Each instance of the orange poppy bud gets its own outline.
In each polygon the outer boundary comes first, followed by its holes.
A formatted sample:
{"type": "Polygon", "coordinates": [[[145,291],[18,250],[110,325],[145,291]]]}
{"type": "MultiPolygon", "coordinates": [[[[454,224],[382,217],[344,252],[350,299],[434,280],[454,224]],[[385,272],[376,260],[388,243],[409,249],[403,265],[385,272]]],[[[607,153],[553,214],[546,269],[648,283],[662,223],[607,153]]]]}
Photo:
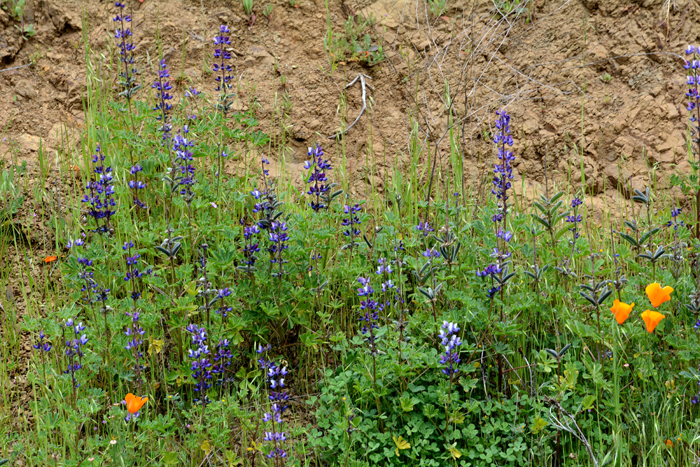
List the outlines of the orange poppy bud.
{"type": "Polygon", "coordinates": [[[665,317],[664,315],[655,311],[647,310],[641,314],[641,318],[643,319],[646,324],[647,330],[651,334],[658,325],[665,317]]]}
{"type": "Polygon", "coordinates": [[[653,307],[657,308],[659,306],[663,303],[670,300],[670,294],[675,290],[669,286],[667,286],[662,288],[659,283],[652,283],[647,286],[645,290],[648,297],[653,307]]]}
{"type": "Polygon", "coordinates": [[[628,304],[621,302],[617,299],[615,299],[613,305],[610,309],[614,316],[617,322],[621,325],[627,320],[632,310],[636,303],[628,304]]]}
{"type": "Polygon", "coordinates": [[[132,414],[137,413],[148,400],[147,396],[144,398],[136,396],[132,393],[128,393],[125,398],[127,405],[127,410],[132,414]]]}
{"type": "Polygon", "coordinates": [[[58,259],[57,256],[49,256],[45,258],[44,257],[44,262],[48,264],[49,263],[56,261],[58,259]]]}

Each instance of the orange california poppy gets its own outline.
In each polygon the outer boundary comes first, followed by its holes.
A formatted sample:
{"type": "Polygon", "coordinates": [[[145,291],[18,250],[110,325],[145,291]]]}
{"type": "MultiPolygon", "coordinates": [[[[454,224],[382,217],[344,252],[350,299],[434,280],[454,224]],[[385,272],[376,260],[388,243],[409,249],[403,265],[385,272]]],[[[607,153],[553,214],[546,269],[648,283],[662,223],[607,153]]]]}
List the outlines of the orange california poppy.
{"type": "Polygon", "coordinates": [[[647,286],[645,290],[648,297],[653,307],[656,308],[660,306],[663,303],[670,300],[670,294],[675,290],[669,286],[663,287],[658,283],[652,283],[647,286]]]}
{"type": "Polygon", "coordinates": [[[643,319],[646,324],[647,330],[651,334],[658,325],[665,317],[664,315],[655,311],[647,310],[641,314],[641,318],[643,319]]]}
{"type": "Polygon", "coordinates": [[[636,303],[628,304],[621,302],[617,299],[615,299],[613,305],[610,309],[614,316],[617,322],[621,325],[627,320],[632,310],[636,303]]]}
{"type": "Polygon", "coordinates": [[[125,398],[127,405],[127,410],[132,414],[137,413],[148,400],[146,396],[144,398],[136,396],[132,393],[128,393],[125,398]]]}
{"type": "Polygon", "coordinates": [[[49,263],[53,262],[57,260],[57,256],[49,256],[45,258],[44,257],[44,262],[48,264],[49,263]]]}
{"type": "Polygon", "coordinates": [[[667,439],[665,443],[668,448],[673,448],[673,442],[669,439],[667,439]]]}

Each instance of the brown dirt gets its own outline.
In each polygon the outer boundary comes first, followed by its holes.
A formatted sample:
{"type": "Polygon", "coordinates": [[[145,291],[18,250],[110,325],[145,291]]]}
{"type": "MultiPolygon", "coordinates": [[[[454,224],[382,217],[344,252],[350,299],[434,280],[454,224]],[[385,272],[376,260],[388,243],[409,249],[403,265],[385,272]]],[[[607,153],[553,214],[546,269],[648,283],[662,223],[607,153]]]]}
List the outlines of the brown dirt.
{"type": "MultiPolygon", "coordinates": [[[[324,0],[300,0],[298,9],[278,0],[269,23],[261,16],[263,1],[256,2],[257,21],[250,28],[239,1],[143,1],[134,12],[135,41],[146,85],[153,77],[153,63],[145,63],[144,57],[158,57],[155,38],[158,26],[174,77],[182,73],[196,85],[212,90],[202,71],[204,53],[211,53],[211,37],[219,24],[229,23],[241,87],[241,108],[247,107],[256,95],[262,129],[272,133],[275,93],[280,98],[279,74],[285,74],[291,103],[288,166],[293,173],[301,170],[307,146],[321,140],[330,155],[338,157],[336,143],[325,138],[339,129],[341,118],[337,111],[342,90],[360,71],[371,77],[372,108],[345,137],[349,169],[357,195],[363,196],[363,181],[373,183],[381,192],[389,182],[394,155],[408,162],[407,114],[418,117],[421,139],[428,141],[422,157],[431,152],[447,127],[442,95],[445,80],[450,81],[457,121],[465,116],[466,179],[471,180],[479,155],[493,157],[481,134],[490,129],[494,108],[507,104],[513,115],[516,141],[516,176],[543,183],[545,148],[548,148],[550,173],[556,181],[564,179],[571,163],[573,181],[580,183],[580,167],[583,163],[589,193],[602,201],[611,201],[618,184],[646,185],[650,166],[657,163],[662,185],[670,168],[689,169],[684,156],[684,75],[680,56],[687,43],[699,38],[692,32],[700,19],[698,3],[678,0],[667,11],[662,0],[647,0],[630,3],[620,0],[533,1],[528,20],[500,19],[490,2],[460,0],[436,19],[426,12],[424,0],[364,0],[357,4],[329,0],[333,30],[341,32],[347,13],[373,14],[378,21],[373,35],[386,48],[388,60],[371,68],[354,61],[341,64],[331,75],[323,43],[327,15],[324,0]],[[380,170],[371,177],[364,166],[368,156],[374,159],[380,170]],[[470,100],[466,114],[461,84],[467,84],[470,100]],[[584,147],[582,162],[575,152],[573,144],[584,147]],[[607,72],[612,78],[607,86],[598,78],[607,72]],[[188,50],[182,62],[183,36],[188,50]]],[[[28,0],[24,18],[39,32],[25,42],[6,12],[0,12],[0,23],[4,28],[1,56],[5,69],[33,62],[30,67],[0,73],[0,92],[7,97],[0,105],[0,118],[8,129],[0,151],[8,160],[13,153],[35,170],[40,143],[50,156],[61,144],[61,130],[81,129],[85,71],[81,10],[89,22],[87,34],[91,47],[109,57],[114,4],[89,0],[28,0]]],[[[359,85],[347,89],[347,121],[353,121],[361,106],[359,85]]],[[[449,145],[440,142],[440,155],[444,158],[449,145]]]]}
{"type": "MultiPolygon", "coordinates": [[[[442,137],[448,125],[443,86],[448,81],[454,103],[454,121],[463,122],[466,184],[485,176],[493,156],[491,145],[482,135],[493,126],[494,109],[506,105],[514,117],[516,186],[524,177],[528,195],[544,183],[544,160],[547,153],[549,181],[571,180],[575,187],[581,186],[581,165],[593,207],[614,209],[619,202],[618,185],[646,187],[654,173],[660,186],[667,186],[671,170],[690,171],[685,156],[684,72],[681,59],[685,45],[699,41],[700,5],[689,0],[677,0],[666,10],[663,0],[532,0],[529,20],[498,16],[491,0],[448,2],[449,9],[436,18],[426,13],[424,0],[328,1],[333,31],[342,31],[348,13],[374,14],[374,39],[386,47],[387,61],[369,68],[356,61],[344,61],[331,74],[324,48],[326,9],[324,0],[300,0],[298,9],[281,0],[267,1],[275,7],[269,24],[261,14],[265,1],[256,0],[257,21],[250,28],[239,1],[149,0],[134,3],[135,42],[144,84],[153,79],[154,61],[158,28],[173,77],[183,74],[197,87],[213,91],[212,76],[201,71],[218,24],[229,24],[241,90],[237,109],[255,105],[263,132],[278,133],[276,102],[283,92],[278,75],[287,76],[286,90],[292,105],[289,115],[287,166],[293,175],[301,172],[307,147],[319,140],[334,161],[339,160],[340,144],[327,138],[340,128],[339,100],[345,86],[361,72],[371,77],[371,108],[346,135],[347,170],[355,196],[365,197],[370,185],[380,192],[391,191],[394,157],[404,169],[410,161],[408,116],[418,119],[418,136],[424,147],[419,159],[425,163],[438,144],[443,180],[450,176],[445,168],[449,146],[442,137]],[[598,78],[606,73],[612,78],[607,86],[598,78]],[[375,172],[367,168],[367,161],[374,162],[375,172]],[[574,148],[583,146],[583,157],[574,148]],[[188,48],[183,61],[183,42],[188,48]]],[[[39,175],[38,151],[43,147],[51,170],[46,196],[34,202],[59,207],[66,188],[58,173],[57,154],[78,144],[84,120],[83,103],[86,76],[83,37],[108,59],[113,52],[113,3],[94,0],[27,0],[24,22],[33,24],[38,34],[24,41],[16,27],[19,23],[0,9],[0,71],[0,120],[6,131],[0,146],[3,165],[27,162],[27,174],[21,186],[39,175]]],[[[47,219],[25,211],[22,216],[35,251],[48,255],[54,250],[47,219]]],[[[352,121],[361,108],[360,86],[347,89],[347,121],[352,121]]],[[[34,278],[42,278],[41,256],[24,265],[34,278]]],[[[19,257],[9,265],[16,283],[20,275],[19,257]]],[[[23,386],[23,370],[19,366],[11,385],[23,386]]],[[[31,185],[24,192],[32,197],[31,185]]]]}

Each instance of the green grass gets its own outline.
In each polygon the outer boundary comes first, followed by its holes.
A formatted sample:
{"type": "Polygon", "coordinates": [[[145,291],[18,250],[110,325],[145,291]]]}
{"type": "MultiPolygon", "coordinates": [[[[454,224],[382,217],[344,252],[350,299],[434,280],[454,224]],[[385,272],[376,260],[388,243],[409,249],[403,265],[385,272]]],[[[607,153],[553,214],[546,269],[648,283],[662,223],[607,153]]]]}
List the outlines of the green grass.
{"type": "MultiPolygon", "coordinates": [[[[0,173],[0,218],[0,305],[0,457],[13,465],[126,465],[498,466],[694,466],[700,432],[693,397],[698,393],[700,350],[695,324],[700,307],[696,239],[688,227],[667,227],[674,205],[669,194],[656,188],[656,167],[650,167],[650,194],[632,192],[633,200],[619,196],[613,209],[596,219],[591,199],[570,182],[576,169],[585,184],[582,149],[571,142],[567,181],[528,198],[524,180],[509,192],[507,226],[514,238],[507,244],[497,239],[492,217],[502,211],[491,194],[492,171],[479,175],[465,154],[446,84],[448,130],[427,197],[435,151],[415,120],[410,121],[406,153],[377,152],[370,132],[361,169],[370,182],[354,196],[343,139],[324,155],[334,167],[324,171],[340,192],[317,213],[309,207],[309,170],[298,180],[286,171],[292,103],[284,90],[275,95],[270,136],[260,132],[255,114],[255,84],[249,84],[249,112],[221,114],[216,93],[193,100],[174,90],[172,121],[174,135],[188,123],[196,174],[190,203],[163,178],[172,164],[155,116],[156,95],[147,82],[129,105],[114,93],[107,79],[118,64],[91,50],[84,39],[87,74],[84,131],[77,149],[63,140],[56,159],[40,150],[39,174],[29,178],[14,152],[5,155],[0,173]],[[266,458],[275,443],[263,440],[266,432],[281,430],[262,419],[271,410],[269,380],[260,368],[258,348],[271,344],[267,357],[288,369],[289,408],[283,418],[285,460],[266,458]],[[190,324],[205,328],[211,353],[226,338],[232,362],[206,391],[210,404],[199,404],[192,370],[190,324]],[[87,216],[84,185],[95,179],[93,156],[99,143],[114,174],[116,213],[107,224],[87,216]],[[269,234],[264,230],[247,241],[243,231],[264,219],[251,192],[269,190],[274,219],[286,222],[289,241],[280,262],[271,263],[269,234]],[[439,333],[443,320],[459,325],[459,375],[445,377],[439,333]],[[649,333],[639,315],[651,306],[644,289],[652,281],[675,288],[670,300],[657,308],[666,318],[649,333]],[[511,277],[492,299],[486,292],[494,283],[475,274],[491,263],[494,246],[508,251],[511,277]],[[62,324],[70,319],[84,324],[86,337],[74,386],[64,343],[75,332],[62,324]],[[371,278],[374,299],[383,305],[371,331],[362,332],[366,296],[358,296],[359,278],[371,278]],[[141,197],[149,210],[135,209],[129,183],[132,156],[143,168],[141,197]],[[126,348],[134,310],[144,331],[139,356],[126,348]],[[125,394],[149,397],[136,422],[126,420],[125,394]],[[609,310],[614,299],[636,304],[628,320],[619,326],[609,310]],[[138,252],[140,270],[153,269],[140,280],[125,281],[127,256],[138,252]],[[360,204],[358,235],[347,236],[345,205],[360,204]],[[262,157],[272,157],[282,166],[279,180],[263,175],[262,157]],[[254,269],[246,267],[245,246],[260,244],[254,269]],[[32,349],[42,331],[53,348],[48,352],[32,349]],[[576,239],[566,218],[575,213],[583,216],[576,239]],[[96,296],[85,277],[110,290],[103,301],[96,296]],[[218,155],[224,147],[237,170],[228,172],[218,155]],[[416,227],[427,220],[434,230],[425,236],[416,227]],[[377,176],[385,176],[384,194],[372,184],[377,176]],[[85,247],[64,248],[75,239],[84,239],[85,247]],[[572,209],[572,198],[581,196],[584,205],[572,209]],[[425,257],[426,249],[439,251],[439,257],[425,257]],[[122,247],[126,241],[135,245],[128,254],[122,247]],[[381,283],[390,280],[394,286],[382,291],[381,283]],[[231,295],[214,299],[226,287],[231,295]]],[[[694,174],[676,179],[689,194],[697,181],[694,174]]],[[[677,218],[694,226],[693,204],[677,218]]],[[[341,97],[339,125],[345,121],[346,108],[341,97]]],[[[477,160],[495,160],[492,147],[477,160]]]]}

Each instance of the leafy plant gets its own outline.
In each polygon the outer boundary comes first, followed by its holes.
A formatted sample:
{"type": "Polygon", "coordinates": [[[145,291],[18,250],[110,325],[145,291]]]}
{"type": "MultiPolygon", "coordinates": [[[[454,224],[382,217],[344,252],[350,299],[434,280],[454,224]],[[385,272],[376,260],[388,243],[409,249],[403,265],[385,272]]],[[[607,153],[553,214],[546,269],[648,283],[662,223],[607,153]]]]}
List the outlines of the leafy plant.
{"type": "Polygon", "coordinates": [[[372,65],[378,63],[384,59],[384,54],[383,47],[375,43],[370,35],[371,29],[375,22],[371,16],[366,18],[361,16],[350,16],[344,24],[344,31],[341,33],[334,33],[329,29],[324,40],[327,51],[335,62],[343,60],[354,60],[366,63],[372,65]]]}
{"type": "Polygon", "coordinates": [[[253,10],[253,6],[254,0],[242,0],[243,7],[245,12],[247,15],[251,15],[251,14],[253,10]]]}

